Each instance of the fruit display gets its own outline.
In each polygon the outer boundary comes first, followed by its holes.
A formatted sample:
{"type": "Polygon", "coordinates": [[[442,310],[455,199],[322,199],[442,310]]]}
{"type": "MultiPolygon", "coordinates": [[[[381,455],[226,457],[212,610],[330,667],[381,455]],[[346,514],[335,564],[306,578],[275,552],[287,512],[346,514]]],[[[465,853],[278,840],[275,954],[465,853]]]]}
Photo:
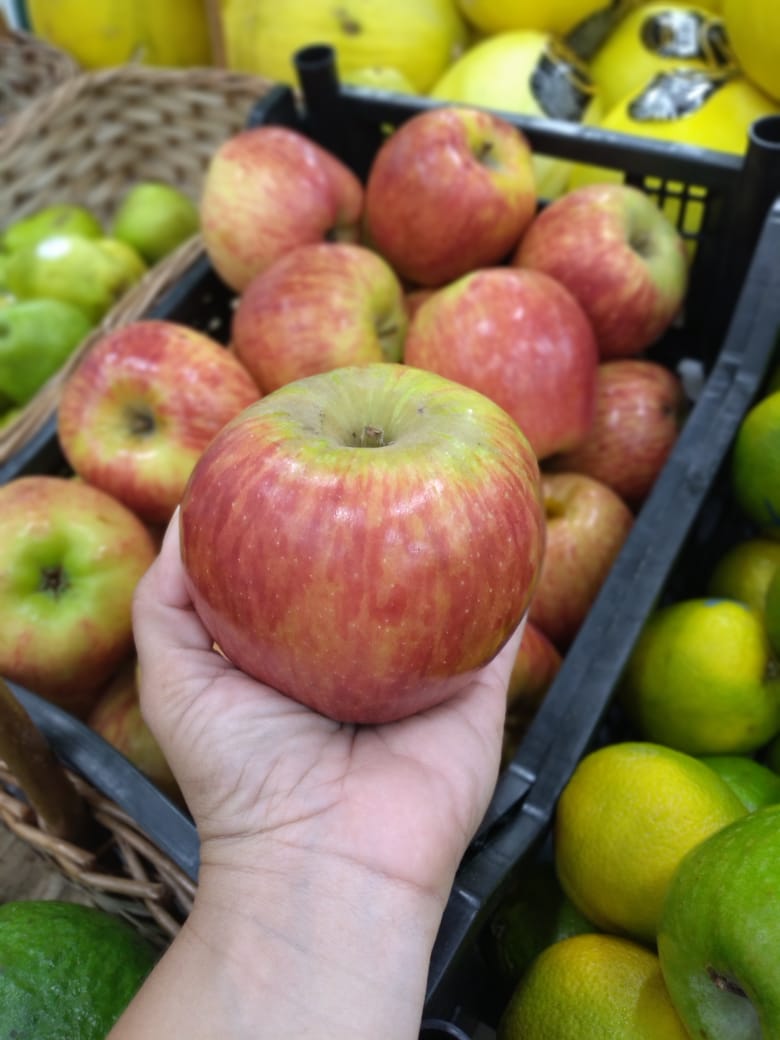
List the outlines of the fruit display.
{"type": "Polygon", "coordinates": [[[105,227],[85,205],[57,201],[7,223],[0,231],[0,421],[11,421],[61,367],[124,294],[142,278],[148,269],[197,232],[200,218],[195,202],[178,189],[166,184],[151,181],[135,183],[121,196],[111,220],[105,227]]]}
{"type": "MultiPolygon", "coordinates": [[[[134,650],[126,622],[131,591],[155,554],[162,527],[179,506],[182,556],[191,599],[217,650],[250,674],[341,723],[381,724],[428,708],[456,692],[466,676],[494,657],[520,622],[527,624],[509,689],[504,761],[509,763],[563,669],[616,562],[642,524],[643,508],[697,410],[678,371],[675,333],[684,328],[695,254],[664,212],[635,187],[614,183],[565,190],[545,205],[527,138],[502,116],[445,104],[418,112],[384,140],[363,183],[342,159],[290,127],[260,125],[236,135],[215,152],[199,201],[209,292],[223,304],[221,323],[189,319],[181,298],[166,317],[135,321],[106,335],[68,376],[57,421],[57,446],[67,476],[14,475],[2,488],[9,533],[0,546],[17,546],[24,583],[0,557],[6,652],[0,671],[85,717],[162,785],[139,726],[134,650]],[[61,675],[65,651],[96,663],[65,623],[79,569],[99,546],[102,570],[91,591],[121,575],[121,596],[91,609],[118,635],[98,670],[78,679],[81,696],[52,685],[38,667],[44,659],[61,675]],[[90,514],[131,518],[109,548],[84,520],[85,542],[71,555],[64,535],[25,556],[31,540],[91,494],[113,503],[90,514]],[[37,481],[56,482],[61,501],[44,500],[44,518],[31,523],[37,481]],[[31,610],[48,646],[22,660],[31,610]],[[133,734],[111,731],[108,719],[134,711],[133,734]],[[16,534],[13,513],[26,513],[24,535],[16,534]],[[22,511],[12,504],[24,491],[32,496],[22,511]],[[613,245],[587,253],[596,237],[613,245]]],[[[584,1005],[598,1035],[616,1035],[636,1009],[647,1035],[682,1036],[693,1014],[668,983],[659,934],[680,935],[664,907],[688,854],[766,807],[767,778],[709,759],[762,754],[780,734],[774,682],[764,680],[774,650],[761,613],[740,605],[720,631],[717,612],[692,599],[694,663],[668,653],[687,631],[678,618],[664,629],[664,602],[639,636],[612,719],[629,735],[583,756],[558,804],[550,852],[558,891],[548,892],[550,912],[569,915],[505,974],[503,1019],[492,1022],[502,1040],[545,1034],[552,1017],[562,1037],[577,1036],[584,1005]],[[731,733],[731,742],[681,740],[647,722],[700,734],[712,727],[731,733]],[[694,714],[703,689],[713,690],[725,711],[694,714]],[[731,645],[747,679],[727,675],[731,645]],[[663,640],[656,665],[650,638],[657,618],[663,640]],[[601,1004],[605,977],[615,982],[607,1010],[601,1004]],[[744,718],[753,697],[758,721],[744,718]]],[[[756,579],[768,611],[774,573],[771,553],[763,554],[756,579]]],[[[735,469],[734,490],[745,470],[761,473],[758,449],[735,469]]],[[[760,522],[750,537],[771,543],[773,528],[760,522]]]]}

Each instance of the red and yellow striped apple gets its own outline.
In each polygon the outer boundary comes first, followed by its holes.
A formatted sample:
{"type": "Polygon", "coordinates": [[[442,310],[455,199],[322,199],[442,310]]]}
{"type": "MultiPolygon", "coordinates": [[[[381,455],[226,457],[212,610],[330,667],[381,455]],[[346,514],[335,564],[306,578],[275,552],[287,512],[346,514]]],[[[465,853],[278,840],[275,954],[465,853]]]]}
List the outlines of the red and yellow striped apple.
{"type": "Polygon", "coordinates": [[[397,363],[344,367],[290,383],[251,406],[217,435],[194,469],[183,498],[180,517],[182,554],[187,583],[196,611],[216,644],[239,669],[329,717],[345,722],[382,723],[432,707],[461,689],[475,671],[494,657],[525,615],[537,580],[545,540],[537,460],[513,419],[486,397],[439,376],[397,363]]]}

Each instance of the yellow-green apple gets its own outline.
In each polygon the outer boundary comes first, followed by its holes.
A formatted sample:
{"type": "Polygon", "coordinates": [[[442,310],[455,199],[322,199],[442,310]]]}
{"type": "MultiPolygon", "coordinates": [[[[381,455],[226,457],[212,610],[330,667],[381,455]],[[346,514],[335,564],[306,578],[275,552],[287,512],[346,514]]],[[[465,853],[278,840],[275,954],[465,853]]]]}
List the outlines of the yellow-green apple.
{"type": "Polygon", "coordinates": [[[503,407],[519,424],[540,459],[576,447],[585,437],[593,422],[598,354],[594,333],[582,308],[564,287],[543,273],[496,266],[472,272],[441,288],[419,307],[410,324],[404,348],[405,363],[434,372],[481,392],[503,407]]]}
{"type": "Polygon", "coordinates": [[[525,616],[537,579],[545,539],[537,460],[512,417],[482,395],[434,374],[400,364],[375,363],[336,369],[287,384],[243,412],[217,435],[196,465],[183,497],[180,516],[183,564],[195,609],[212,638],[236,667],[327,716],[346,722],[381,723],[422,711],[461,690],[475,670],[491,660],[525,616]]]}
{"type": "Polygon", "coordinates": [[[624,543],[633,525],[633,513],[618,494],[601,482],[583,474],[571,473],[542,474],[542,488],[546,519],[546,547],[539,580],[530,608],[529,621],[538,626],[563,653],[574,639],[624,543]]]}
{"type": "Polygon", "coordinates": [[[291,381],[338,367],[380,361],[400,362],[408,322],[402,286],[390,265],[373,251],[358,244],[321,242],[297,246],[254,277],[241,294],[232,320],[231,341],[238,360],[243,363],[265,394],[291,381]]]}
{"type": "Polygon", "coordinates": [[[126,661],[103,689],[86,720],[87,724],[122,754],[150,779],[167,795],[177,801],[181,801],[180,791],[166,758],[142,716],[138,692],[138,662],[134,655],[126,661]]]}
{"type": "Polygon", "coordinates": [[[415,114],[386,139],[374,157],[366,182],[364,219],[367,238],[403,278],[420,285],[439,286],[477,268],[500,262],[511,252],[536,212],[537,197],[530,148],[524,135],[510,123],[489,111],[446,105],[415,114]]]}
{"type": "Polygon", "coordinates": [[[355,242],[359,237],[364,194],[361,182],[342,161],[297,131],[277,126],[262,126],[238,132],[217,148],[208,165],[199,204],[199,216],[205,249],[212,265],[225,283],[240,293],[252,277],[293,246],[331,238],[355,242]]]}
{"type": "Polygon", "coordinates": [[[504,758],[510,757],[517,743],[527,729],[559,670],[562,663],[562,655],[544,633],[530,621],[526,621],[522,641],[511,672],[507,695],[507,711],[505,723],[504,758]]]}
{"type": "Polygon", "coordinates": [[[584,473],[608,485],[634,509],[642,504],[664,466],[676,442],[685,412],[686,398],[681,380],[672,370],[654,361],[637,358],[624,358],[600,363],[597,372],[595,415],[591,429],[578,447],[547,460],[544,466],[551,471],[584,473]]]}
{"type": "Polygon", "coordinates": [[[73,478],[40,475],[14,478],[0,489],[0,674],[80,716],[86,715],[102,687],[132,649],[131,604],[135,586],[156,555],[156,547],[144,524],[121,503],[103,491],[73,478]]]}
{"type": "Polygon", "coordinates": [[[223,425],[260,396],[259,388],[242,364],[213,339],[184,325],[164,320],[139,320],[108,332],[84,357],[63,386],[58,413],[58,434],[63,453],[74,471],[88,482],[110,493],[150,524],[165,524],[171,517],[194,465],[207,444],[223,425]]]}
{"type": "Polygon", "coordinates": [[[662,974],[672,1000],[691,1037],[706,1037],[712,1040],[756,1040],[780,1036],[780,983],[777,970],[777,949],[780,938],[780,902],[777,898],[780,874],[780,804],[757,809],[715,832],[688,852],[673,875],[664,904],[657,941],[662,974]]]}
{"type": "Polygon", "coordinates": [[[538,213],[522,237],[512,261],[515,265],[542,271],[559,280],[577,298],[591,319],[603,359],[636,355],[660,338],[681,310],[687,289],[688,257],[685,242],[675,226],[650,197],[638,188],[621,183],[592,184],[569,191],[538,213]]]}

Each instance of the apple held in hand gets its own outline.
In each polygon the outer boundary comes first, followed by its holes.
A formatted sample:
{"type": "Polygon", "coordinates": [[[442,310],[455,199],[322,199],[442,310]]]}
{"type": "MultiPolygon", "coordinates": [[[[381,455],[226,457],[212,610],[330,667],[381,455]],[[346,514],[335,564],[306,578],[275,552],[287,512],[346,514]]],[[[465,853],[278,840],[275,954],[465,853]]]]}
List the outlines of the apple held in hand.
{"type": "Polygon", "coordinates": [[[637,355],[661,336],[681,310],[687,289],[688,261],[684,240],[672,222],[643,191],[622,183],[593,184],[566,192],[537,215],[521,239],[512,262],[517,266],[542,271],[557,279],[577,298],[593,323],[602,359],[637,355]]]}
{"type": "Polygon", "coordinates": [[[372,250],[349,243],[315,243],[296,247],[252,279],[240,298],[233,317],[231,340],[234,351],[265,394],[296,379],[348,365],[382,361],[400,362],[408,322],[403,290],[392,268],[372,250]]]}
{"type": "Polygon", "coordinates": [[[523,134],[510,123],[489,112],[457,106],[444,106],[416,114],[386,139],[374,157],[365,188],[365,226],[369,240],[403,278],[427,286],[440,286],[472,270],[502,261],[517,243],[535,213],[537,200],[530,148],[523,134]]]}
{"type": "Polygon", "coordinates": [[[192,601],[206,629],[228,658],[243,671],[332,718],[346,722],[377,723],[395,720],[430,707],[461,689],[471,673],[494,657],[523,617],[535,586],[544,543],[544,523],[536,458],[513,419],[485,397],[433,374],[394,363],[340,368],[286,385],[245,411],[218,434],[195,467],[181,507],[182,556],[192,601]]]}
{"type": "Polygon", "coordinates": [[[58,414],[58,435],[63,452],[76,474],[117,498],[150,524],[165,524],[171,517],[193,467],[206,445],[222,426],[261,395],[253,379],[240,362],[215,341],[194,330],[174,322],[149,320],[133,322],[110,332],[88,352],[63,386],[58,414]]]}
{"type": "Polygon", "coordinates": [[[100,689],[132,649],[131,604],[135,586],[156,556],[156,547],[141,520],[107,493],[74,479],[44,476],[18,477],[0,488],[0,674],[80,716],[88,712],[100,689]]]}
{"type": "Polygon", "coordinates": [[[664,980],[676,1008],[691,1036],[723,1040],[756,1040],[780,1036],[780,982],[777,969],[777,950],[780,939],[780,904],[776,896],[780,885],[780,804],[759,809],[731,823],[701,842],[685,856],[674,875],[665,901],[658,937],[658,951],[664,980]]]}
{"type": "Polygon", "coordinates": [[[686,399],[681,380],[674,372],[662,365],[646,359],[625,358],[601,363],[597,371],[595,417],[591,429],[578,447],[547,460],[546,469],[561,472],[580,472],[595,478],[613,489],[633,508],[640,506],[656,481],[676,442],[684,415],[686,399]]]}
{"type": "Polygon", "coordinates": [[[571,644],[603,584],[633,525],[633,514],[620,497],[607,486],[582,473],[542,474],[542,487],[546,518],[546,547],[539,582],[531,604],[528,620],[541,629],[563,653],[571,644]]]}
{"type": "Polygon", "coordinates": [[[346,165],[299,132],[276,126],[262,126],[234,134],[217,149],[209,163],[200,200],[199,215],[205,249],[216,271],[227,285],[241,293],[252,277],[294,246],[330,238],[357,241],[363,205],[363,186],[346,165]]]}
{"type": "Polygon", "coordinates": [[[416,310],[407,335],[403,356],[407,364],[434,372],[483,393],[505,409],[520,426],[540,459],[577,446],[583,440],[593,421],[598,353],[593,331],[583,309],[565,288],[543,273],[498,267],[473,272],[438,290],[416,310]]]}

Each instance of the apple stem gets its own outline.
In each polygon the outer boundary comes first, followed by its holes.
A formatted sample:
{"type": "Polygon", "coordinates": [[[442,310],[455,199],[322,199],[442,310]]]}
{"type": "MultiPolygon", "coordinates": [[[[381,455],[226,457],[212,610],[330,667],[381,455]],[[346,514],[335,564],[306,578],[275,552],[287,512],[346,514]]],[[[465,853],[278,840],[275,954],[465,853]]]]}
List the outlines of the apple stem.
{"type": "Polygon", "coordinates": [[[23,791],[39,820],[42,830],[59,838],[76,842],[87,833],[89,820],[85,804],[44,738],[5,681],[0,678],[0,757],[23,791]]]}
{"type": "Polygon", "coordinates": [[[383,428],[371,425],[366,425],[363,429],[360,438],[360,447],[380,447],[385,446],[384,433],[383,428]]]}
{"type": "Polygon", "coordinates": [[[62,568],[58,567],[42,568],[41,590],[52,595],[56,599],[60,597],[68,588],[70,584],[62,568]]]}

